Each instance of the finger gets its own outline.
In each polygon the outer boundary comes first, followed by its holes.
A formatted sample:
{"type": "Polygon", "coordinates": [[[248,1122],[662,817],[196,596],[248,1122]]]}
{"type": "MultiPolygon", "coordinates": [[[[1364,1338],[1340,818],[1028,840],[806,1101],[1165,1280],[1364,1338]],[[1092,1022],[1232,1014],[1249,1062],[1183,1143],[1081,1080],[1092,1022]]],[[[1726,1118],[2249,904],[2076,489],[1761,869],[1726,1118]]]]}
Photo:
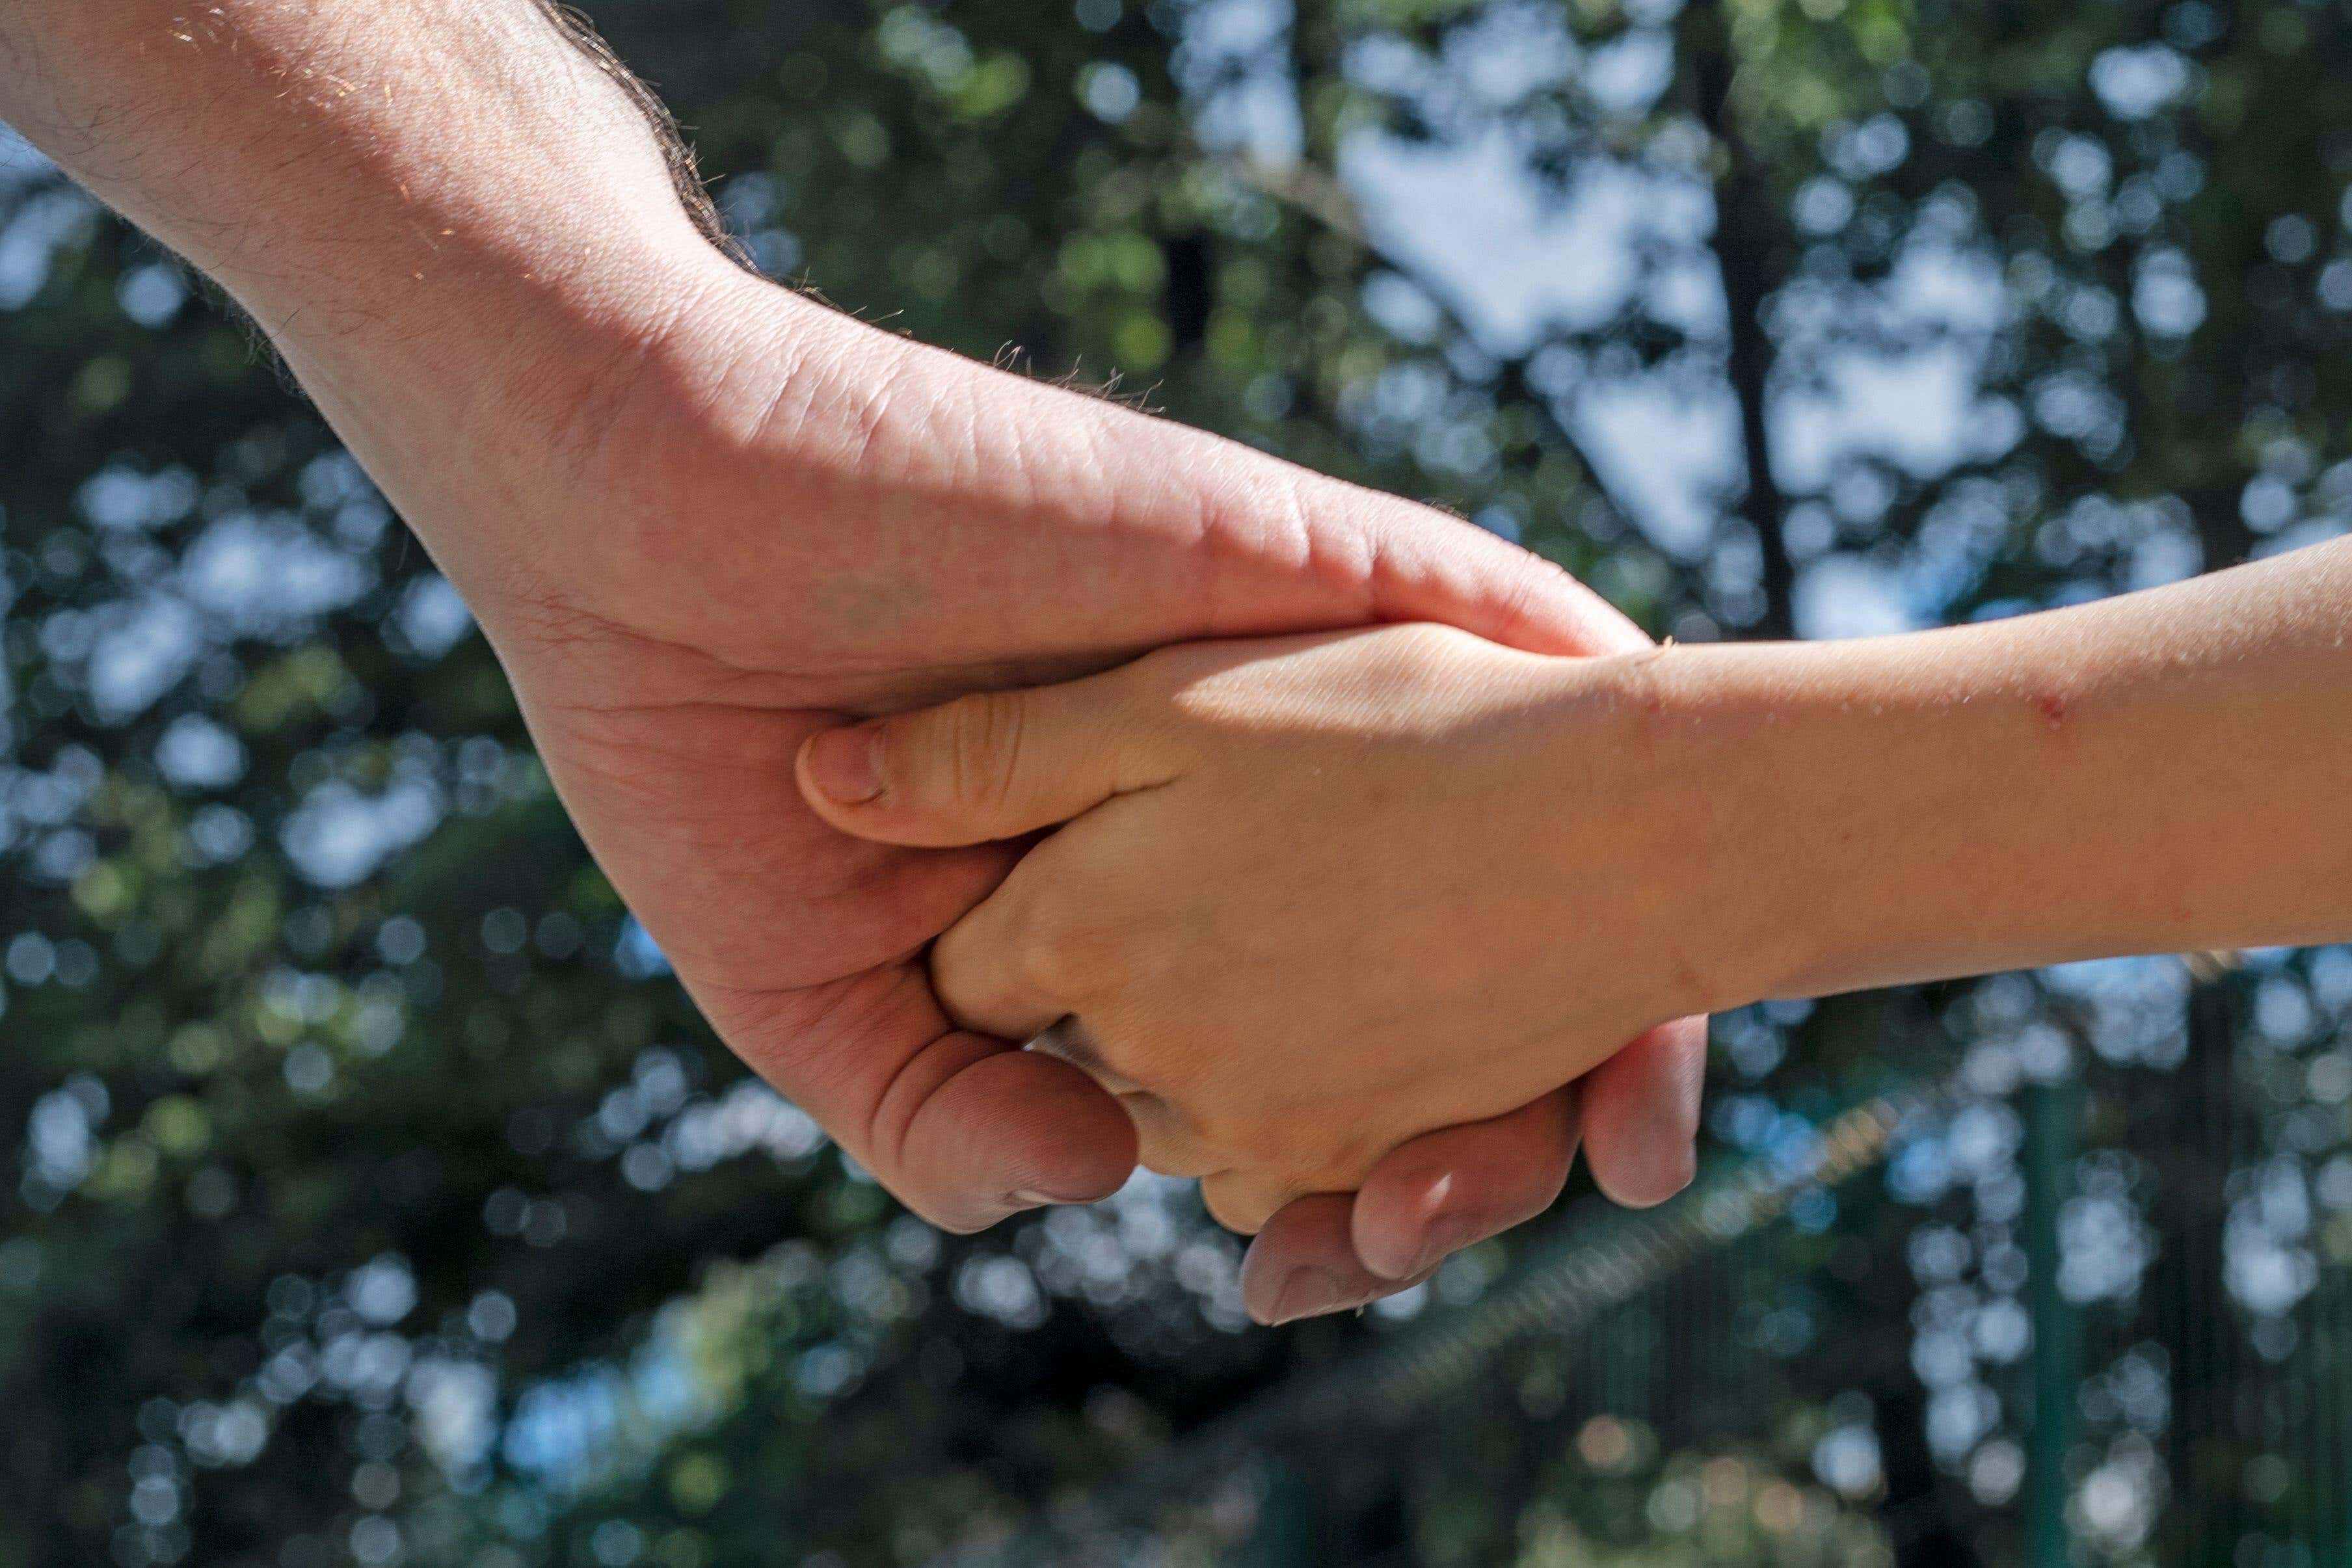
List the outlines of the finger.
{"type": "Polygon", "coordinates": [[[1072,1064],[1113,1094],[1129,1115],[1137,1134],[1136,1163],[1157,1174],[1187,1178],[1203,1176],[1223,1167],[1225,1159],[1205,1145],[1189,1119],[1160,1095],[1143,1089],[1108,1063],[1081,1021],[1066,1016],[1028,1040],[1025,1050],[1054,1055],[1072,1064]]]}
{"type": "Polygon", "coordinates": [[[917,1071],[938,1079],[935,1085],[913,1083],[880,1108],[881,1136],[896,1138],[896,1183],[925,1202],[910,1199],[910,1207],[944,1212],[943,1228],[979,1229],[1019,1210],[1045,1205],[1096,1202],[1116,1192],[1135,1168],[1136,1134],[1118,1102],[1068,1064],[1007,1048],[997,1041],[958,1031],[933,1044],[937,1062],[919,1061],[917,1071]]]}
{"type": "Polygon", "coordinates": [[[1059,1060],[955,1029],[941,1013],[919,967],[901,964],[804,991],[759,992],[698,985],[695,994],[712,1022],[751,1065],[831,1133],[843,1148],[911,1208],[943,1228],[968,1232],[1045,1202],[1091,1202],[1116,1191],[1134,1167],[1135,1130],[1116,1100],[1080,1071],[1059,1060]]]}
{"type": "Polygon", "coordinates": [[[1444,622],[1521,651],[1549,654],[1587,655],[1631,653],[1653,645],[1647,634],[1605,600],[1555,564],[1475,526],[1407,500],[1331,485],[1314,491],[1316,506],[1351,506],[1351,521],[1370,530],[1378,559],[1373,620],[1444,622]]]}
{"type": "Polygon", "coordinates": [[[1051,1054],[1071,1063],[1113,1094],[1129,1115],[1137,1134],[1137,1163],[1156,1174],[1188,1178],[1203,1176],[1223,1168],[1226,1160],[1204,1143],[1192,1121],[1161,1095],[1144,1089],[1107,1062],[1086,1026],[1074,1017],[1064,1017],[1028,1040],[1025,1050],[1051,1054]]]}
{"type": "Polygon", "coordinates": [[[1201,1198],[1211,1216],[1220,1226],[1237,1234],[1254,1236],[1260,1232],[1278,1211],[1300,1195],[1296,1186],[1260,1173],[1227,1168],[1202,1177],[1201,1198]]]}
{"type": "Polygon", "coordinates": [[[1059,685],[971,695],[940,706],[819,733],[805,741],[796,759],[796,779],[812,809],[842,831],[872,840],[917,846],[964,845],[1006,839],[1065,821],[1120,793],[1163,782],[1171,775],[1133,695],[1137,679],[1129,668],[1059,685]]]}
{"type": "Polygon", "coordinates": [[[1400,1281],[1427,1273],[1454,1252],[1530,1219],[1551,1207],[1564,1185],[1578,1146],[1579,1123],[1573,1092],[1562,1089],[1500,1117],[1427,1133],[1391,1152],[1369,1176],[1354,1200],[1350,1228],[1355,1253],[1373,1275],[1400,1281]]]}
{"type": "MultiPolygon", "coordinates": [[[[1138,960],[1119,922],[1108,915],[1121,895],[1107,890],[1102,869],[1108,855],[1133,853],[1122,844],[1122,812],[1143,807],[1142,801],[1119,800],[1045,838],[1019,861],[1000,885],[933,941],[929,960],[932,983],[950,1017],[961,1025],[1011,1040],[1030,1040],[1076,1014],[1081,1021],[1104,999],[1122,999],[1135,993],[1138,960]]],[[[1087,1052],[1079,1064],[1107,1079],[1114,1077],[1103,1042],[1081,1029],[1070,1040],[1087,1052]]],[[[1107,1085],[1116,1092],[1136,1085],[1119,1077],[1107,1085]]]]}
{"type": "MultiPolygon", "coordinates": [[[[1041,881],[1034,861],[1043,856],[1045,871],[1051,873],[1053,846],[1049,841],[1013,871],[1023,885],[1008,884],[967,915],[934,942],[929,962],[932,985],[948,1015],[962,1026],[1008,1040],[1029,1040],[1045,1034],[1072,1014],[1076,998],[1064,995],[1053,982],[1061,978],[1053,949],[1028,914],[1027,886],[1041,881]]],[[[1068,1048],[1055,1051],[1069,1060],[1068,1048]]]]}
{"type": "Polygon", "coordinates": [[[1707,1047],[1706,1019],[1689,1017],[1654,1029],[1587,1073],[1577,1084],[1588,1159],[1597,1184],[1613,1200],[1634,1207],[1656,1205],[1681,1191],[1693,1179],[1707,1047]]]}
{"type": "Polygon", "coordinates": [[[1370,1273],[1358,1258],[1349,1232],[1352,1200],[1347,1194],[1322,1193],[1296,1199],[1272,1217],[1259,1232],[1244,1259],[1241,1278],[1244,1306],[1255,1322],[1271,1326],[1310,1316],[1352,1310],[1420,1282],[1420,1279],[1389,1280],[1370,1273]]]}
{"type": "Polygon", "coordinates": [[[1139,1164],[1158,1174],[1180,1177],[1204,1177],[1226,1166],[1230,1156],[1209,1146],[1197,1134],[1191,1121],[1160,1095],[1139,1091],[1118,1095],[1137,1130],[1139,1164]]]}

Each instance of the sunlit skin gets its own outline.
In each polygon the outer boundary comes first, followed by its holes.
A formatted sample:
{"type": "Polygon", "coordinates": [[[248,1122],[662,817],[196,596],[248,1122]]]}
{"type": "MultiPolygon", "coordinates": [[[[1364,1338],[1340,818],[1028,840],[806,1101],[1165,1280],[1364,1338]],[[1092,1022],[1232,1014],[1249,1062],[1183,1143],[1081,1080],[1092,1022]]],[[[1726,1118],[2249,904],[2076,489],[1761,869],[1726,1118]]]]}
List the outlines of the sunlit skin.
{"type": "MultiPolygon", "coordinates": [[[[641,117],[525,0],[7,0],[0,5],[0,113],[78,178],[220,282],[262,325],[310,395],[460,589],[503,660],[551,774],[591,848],[725,1040],[909,1204],[942,1225],[969,1229],[1039,1203],[1099,1197],[1129,1174],[1136,1134],[1117,1102],[1069,1064],[954,1024],[940,1009],[920,960],[929,940],[987,895],[1016,859],[1010,847],[914,852],[842,836],[803,805],[791,769],[803,739],[847,717],[1106,666],[1171,640],[1432,619],[1549,653],[1602,653],[1646,645],[1623,619],[1552,567],[1432,509],[1344,486],[1197,433],[1013,378],[862,326],[734,269],[694,231],[641,117]]],[[[1580,1114],[1554,1080],[1493,1123],[1438,1133],[1364,1170],[1361,1196],[1311,1197],[1270,1224],[1245,1273],[1251,1310],[1269,1318],[1349,1307],[1426,1271],[1448,1250],[1541,1210],[1558,1192],[1579,1141],[1580,1114]]],[[[1692,1021],[1650,1035],[1581,1088],[1581,1129],[1597,1179],[1627,1201],[1656,1201],[1687,1179],[1703,1038],[1692,1021]]]]}
{"type": "Polygon", "coordinates": [[[799,765],[810,798],[842,829],[899,844],[970,845],[1063,824],[936,945],[932,972],[950,1017],[1016,1038],[1055,1027],[1056,1046],[1127,1100],[1155,1168],[1200,1177],[1213,1213],[1245,1232],[1304,1192],[1353,1187],[1391,1147],[1434,1126],[1497,1113],[1608,1059],[1622,1041],[1671,1017],[1759,1001],[2116,955],[2327,942],[2352,937],[2352,821],[2342,802],[2352,759],[2352,540],[2102,603],[1976,626],[1853,643],[1671,648],[1598,659],[1545,658],[1433,626],[1194,644],[1069,685],[983,696],[811,738],[799,765]]]}

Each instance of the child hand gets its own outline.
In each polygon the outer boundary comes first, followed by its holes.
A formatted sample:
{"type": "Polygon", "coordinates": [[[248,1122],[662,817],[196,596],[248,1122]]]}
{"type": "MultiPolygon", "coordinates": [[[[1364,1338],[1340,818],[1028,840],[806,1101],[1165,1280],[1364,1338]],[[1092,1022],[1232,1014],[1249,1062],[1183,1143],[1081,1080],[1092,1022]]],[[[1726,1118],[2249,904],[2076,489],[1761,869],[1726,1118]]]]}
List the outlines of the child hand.
{"type": "Polygon", "coordinates": [[[1663,860],[1690,845],[1643,768],[1637,658],[1560,659],[1525,654],[1437,626],[1403,626],[1336,634],[1175,646],[1100,676],[1050,687],[989,695],[814,737],[798,762],[803,794],[837,828],[872,840],[931,846],[1003,840],[1065,822],[935,946],[938,993],[964,1026],[1065,1052],[1120,1094],[1138,1124],[1145,1165],[1200,1177],[1213,1214],[1250,1232],[1293,1196],[1353,1188],[1383,1153],[1418,1134],[1507,1113],[1580,1075],[1646,1029],[1699,1008],[1707,988],[1676,958],[1675,901],[1648,895],[1663,860]]]}
{"type": "MultiPolygon", "coordinates": [[[[1202,1175],[1212,1210],[1247,1229],[1294,1192],[1353,1186],[1379,1153],[1408,1136],[1506,1111],[1602,1061],[1638,1031],[1682,1012],[2119,955],[2336,942],[2352,929],[2352,835],[2337,805],[2352,738],[2352,540],[2095,604],[1898,637],[1548,659],[1428,627],[1171,648],[1087,682],[990,696],[810,739],[798,759],[803,791],[836,827],[895,843],[964,844],[1066,822],[938,943],[932,962],[942,998],[972,1026],[1022,1039],[1066,1019],[1063,1046],[1128,1098],[1152,1164],[1202,1175]]],[[[1599,1091],[1652,1055],[1629,1050],[1592,1077],[1591,1103],[1623,1103],[1599,1091]]]]}

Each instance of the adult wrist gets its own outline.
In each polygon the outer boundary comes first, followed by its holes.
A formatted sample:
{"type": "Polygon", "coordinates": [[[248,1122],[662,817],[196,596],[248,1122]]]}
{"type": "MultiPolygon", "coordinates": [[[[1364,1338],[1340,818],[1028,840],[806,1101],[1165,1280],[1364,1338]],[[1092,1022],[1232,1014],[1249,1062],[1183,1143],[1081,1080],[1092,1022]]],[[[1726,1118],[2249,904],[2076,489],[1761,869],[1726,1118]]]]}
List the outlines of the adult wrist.
{"type": "Polygon", "coordinates": [[[718,295],[733,265],[699,242],[647,246],[617,239],[589,262],[553,278],[523,267],[482,273],[438,299],[392,305],[362,335],[340,331],[300,308],[268,325],[273,341],[303,388],[481,613],[494,581],[529,572],[532,554],[562,541],[543,536],[562,519],[589,517],[593,497],[578,481],[583,466],[635,380],[658,360],[678,326],[718,295]]]}
{"type": "Polygon", "coordinates": [[[499,402],[562,380],[570,359],[614,354],[656,333],[683,279],[724,266],[685,208],[657,128],[618,78],[566,35],[537,0],[419,0],[391,12],[366,0],[225,1],[194,13],[161,0],[122,0],[104,6],[33,0],[28,13],[0,17],[0,105],[74,177],[216,281],[253,316],[331,413],[359,420],[397,402],[403,425],[438,406],[453,420],[478,421],[499,402]],[[205,156],[187,161],[185,126],[204,124],[205,156]]]}

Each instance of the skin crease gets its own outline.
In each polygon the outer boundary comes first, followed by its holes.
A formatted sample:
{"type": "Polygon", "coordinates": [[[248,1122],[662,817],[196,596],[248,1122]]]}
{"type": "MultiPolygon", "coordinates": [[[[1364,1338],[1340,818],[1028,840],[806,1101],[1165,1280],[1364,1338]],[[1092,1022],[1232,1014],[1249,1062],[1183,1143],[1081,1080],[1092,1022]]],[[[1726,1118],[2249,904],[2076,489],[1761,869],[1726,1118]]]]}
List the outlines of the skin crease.
{"type": "Polygon", "coordinates": [[[934,946],[933,977],[951,1017],[1013,1037],[1054,1026],[1062,1050],[1129,1103],[1153,1168],[1196,1176],[1221,1220],[1254,1231],[1303,1194],[1354,1187],[1397,1143],[1523,1103],[1546,1084],[1585,1072],[1658,1019],[1758,1001],[2124,954],[2328,942],[2352,936],[2352,833],[2339,803],[2352,754],[2352,541],[2337,541],[2174,587],[2001,622],[1856,643],[1656,650],[1599,659],[1542,658],[1434,626],[1163,648],[1118,671],[1053,687],[987,695],[812,738],[798,760],[803,789],[833,822],[881,841],[935,845],[982,842],[1064,823],[934,946]]]}
{"type": "MultiPolygon", "coordinates": [[[[301,383],[466,597],[505,665],[541,755],[584,838],[725,1040],[910,1205],[944,1227],[973,1228],[1034,1203],[1099,1197],[1130,1168],[1135,1134],[1116,1102],[1068,1064],[958,1027],[941,1011],[920,961],[926,944],[988,894],[1016,859],[1003,845],[924,852],[845,838],[807,810],[792,780],[795,750],[821,728],[960,693],[1097,670],[1168,641],[1412,620],[1443,620],[1531,650],[1594,654],[1643,644],[1624,619],[1554,569],[1433,509],[1331,481],[1195,432],[1012,377],[864,327],[732,268],[688,223],[654,137],[628,101],[523,0],[417,0],[394,13],[359,0],[215,0],[194,19],[173,0],[13,0],[0,6],[0,113],[95,192],[221,283],[260,322],[301,383]]],[[[1368,1171],[1360,1199],[1304,1205],[1252,1252],[1246,1300],[1265,1319],[1353,1306],[1551,1201],[1583,1133],[1598,1180],[1621,1198],[1654,1202],[1687,1180],[1703,1036],[1688,1020],[1644,1038],[1571,1096],[1555,1092],[1485,1124],[1436,1133],[1368,1171]]]]}

